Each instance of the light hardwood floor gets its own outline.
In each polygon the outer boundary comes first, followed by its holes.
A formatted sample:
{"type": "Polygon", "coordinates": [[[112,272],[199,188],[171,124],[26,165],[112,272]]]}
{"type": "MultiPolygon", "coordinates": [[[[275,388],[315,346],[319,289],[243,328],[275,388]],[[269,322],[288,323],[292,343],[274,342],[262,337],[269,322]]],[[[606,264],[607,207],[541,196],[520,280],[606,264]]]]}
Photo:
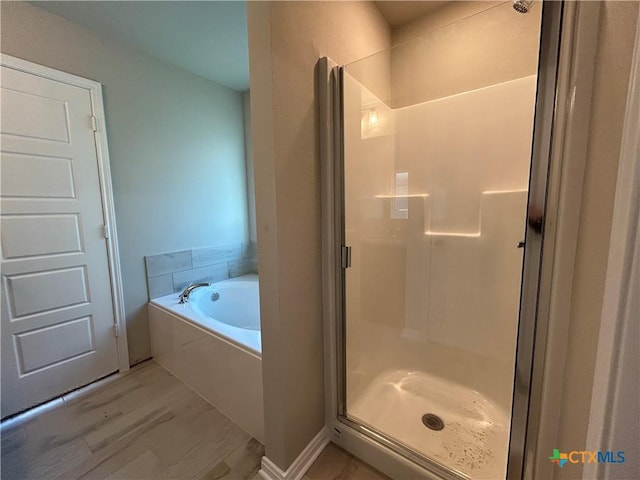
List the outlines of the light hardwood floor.
{"type": "Polygon", "coordinates": [[[358,459],[336,445],[329,443],[303,478],[303,480],[391,480],[391,479],[367,464],[358,459]]]}
{"type": "Polygon", "coordinates": [[[72,394],[64,397],[62,404],[25,422],[7,428],[3,426],[1,434],[1,476],[2,480],[47,479],[160,479],[164,478],[225,479],[252,479],[258,471],[264,447],[225,416],[152,360],[132,369],[132,372],[80,397],[72,394]]]}
{"type": "MultiPolygon", "coordinates": [[[[5,480],[104,479],[145,479],[262,480],[258,473],[264,447],[154,361],[149,361],[132,369],[130,373],[87,392],[66,395],[52,408],[23,421],[3,422],[1,433],[0,479],[5,480]]],[[[306,474],[303,480],[390,480],[383,475],[333,444],[329,444],[306,474]]]]}

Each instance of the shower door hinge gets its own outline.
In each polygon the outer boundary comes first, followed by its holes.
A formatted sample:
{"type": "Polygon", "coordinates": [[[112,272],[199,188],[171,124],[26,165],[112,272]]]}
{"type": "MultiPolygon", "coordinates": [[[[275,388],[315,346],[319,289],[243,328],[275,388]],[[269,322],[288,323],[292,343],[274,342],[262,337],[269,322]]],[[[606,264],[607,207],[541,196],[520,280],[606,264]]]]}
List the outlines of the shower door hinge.
{"type": "Polygon", "coordinates": [[[119,337],[119,326],[117,322],[114,322],[114,326],[113,324],[114,330],[114,335],[116,338],[119,337]]]}
{"type": "Polygon", "coordinates": [[[108,224],[104,224],[103,227],[103,235],[105,239],[109,239],[110,235],[109,228],[108,224]]]}
{"type": "Polygon", "coordinates": [[[97,132],[98,130],[98,123],[97,118],[93,115],[91,115],[90,118],[91,123],[91,127],[94,132],[97,132]]]}
{"type": "Polygon", "coordinates": [[[349,246],[343,246],[345,245],[341,246],[341,267],[344,269],[351,267],[351,247],[349,246]]]}

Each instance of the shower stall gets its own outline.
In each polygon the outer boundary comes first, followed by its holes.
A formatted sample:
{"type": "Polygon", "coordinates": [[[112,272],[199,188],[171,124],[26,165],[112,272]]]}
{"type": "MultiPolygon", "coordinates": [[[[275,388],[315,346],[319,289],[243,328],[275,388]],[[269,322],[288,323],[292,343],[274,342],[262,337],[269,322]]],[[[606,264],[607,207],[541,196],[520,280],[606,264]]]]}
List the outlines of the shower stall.
{"type": "Polygon", "coordinates": [[[328,384],[332,433],[338,442],[348,429],[362,440],[351,449],[381,448],[423,469],[427,478],[489,479],[506,478],[510,451],[520,450],[523,399],[514,394],[514,381],[517,367],[527,369],[526,355],[532,341],[523,322],[531,323],[534,313],[524,311],[528,297],[535,296],[536,280],[523,269],[526,254],[533,272],[538,259],[544,197],[545,167],[531,164],[535,129],[542,127],[541,103],[550,101],[540,87],[554,72],[539,66],[550,53],[541,51],[541,25],[557,24],[558,6],[547,7],[544,23],[541,2],[531,6],[525,16],[508,1],[435,29],[372,56],[328,71],[334,80],[333,93],[327,91],[325,109],[334,111],[327,130],[334,141],[324,145],[325,171],[325,248],[327,293],[324,302],[334,307],[327,317],[328,364],[335,367],[328,384]]]}

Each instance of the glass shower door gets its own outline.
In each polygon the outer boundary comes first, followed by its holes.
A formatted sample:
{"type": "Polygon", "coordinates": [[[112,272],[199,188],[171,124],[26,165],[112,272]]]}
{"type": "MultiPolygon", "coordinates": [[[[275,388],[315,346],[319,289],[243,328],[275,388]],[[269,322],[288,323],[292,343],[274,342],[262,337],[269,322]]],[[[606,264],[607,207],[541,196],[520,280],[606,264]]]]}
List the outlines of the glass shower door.
{"type": "Polygon", "coordinates": [[[536,88],[540,11],[518,16],[508,2],[426,34],[420,38],[346,66],[342,73],[344,242],[350,248],[351,266],[344,270],[344,417],[426,462],[463,478],[504,478],[506,470],[523,253],[521,242],[524,238],[536,88]],[[503,37],[524,32],[529,58],[514,57],[510,44],[493,45],[503,37]]]}

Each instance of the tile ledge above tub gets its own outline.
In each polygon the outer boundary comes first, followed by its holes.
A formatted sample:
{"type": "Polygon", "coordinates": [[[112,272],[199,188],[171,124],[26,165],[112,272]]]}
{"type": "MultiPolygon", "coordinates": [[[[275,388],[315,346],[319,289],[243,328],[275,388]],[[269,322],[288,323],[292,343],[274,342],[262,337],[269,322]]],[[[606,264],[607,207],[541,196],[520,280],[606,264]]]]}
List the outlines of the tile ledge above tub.
{"type": "Polygon", "coordinates": [[[256,242],[251,242],[240,243],[190,249],[156,255],[144,256],[145,261],[148,293],[150,299],[182,291],[189,283],[204,281],[211,283],[243,275],[249,273],[257,273],[256,242]]]}

